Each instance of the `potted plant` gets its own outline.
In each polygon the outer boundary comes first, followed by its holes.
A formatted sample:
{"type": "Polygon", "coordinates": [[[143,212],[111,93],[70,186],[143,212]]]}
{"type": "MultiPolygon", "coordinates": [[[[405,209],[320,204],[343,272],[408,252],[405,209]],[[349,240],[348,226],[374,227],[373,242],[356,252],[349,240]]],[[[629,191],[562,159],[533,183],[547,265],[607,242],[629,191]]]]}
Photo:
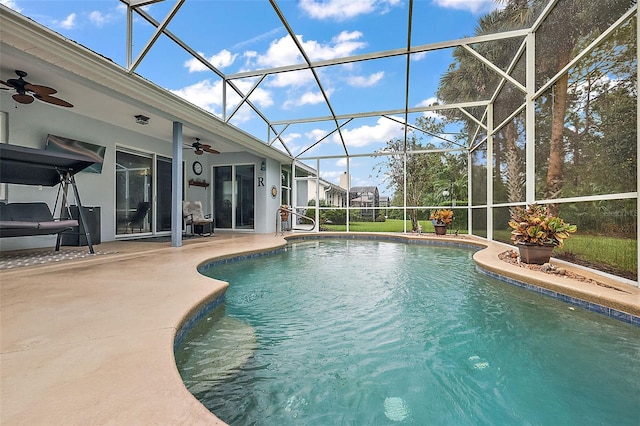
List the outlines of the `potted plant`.
{"type": "Polygon", "coordinates": [[[288,205],[281,205],[279,209],[279,212],[281,219],[282,222],[288,221],[290,213],[288,205]]]}
{"type": "Polygon", "coordinates": [[[445,235],[447,228],[451,223],[453,219],[453,211],[446,209],[439,209],[431,212],[430,217],[435,229],[436,235],[445,235]]]}
{"type": "Polygon", "coordinates": [[[554,246],[562,247],[565,239],[569,237],[569,234],[576,232],[578,226],[567,223],[562,219],[549,213],[547,207],[542,205],[532,204],[526,208],[520,207],[515,208],[508,225],[513,229],[511,233],[511,240],[518,246],[520,254],[520,258],[524,263],[541,264],[549,262],[554,246]]]}

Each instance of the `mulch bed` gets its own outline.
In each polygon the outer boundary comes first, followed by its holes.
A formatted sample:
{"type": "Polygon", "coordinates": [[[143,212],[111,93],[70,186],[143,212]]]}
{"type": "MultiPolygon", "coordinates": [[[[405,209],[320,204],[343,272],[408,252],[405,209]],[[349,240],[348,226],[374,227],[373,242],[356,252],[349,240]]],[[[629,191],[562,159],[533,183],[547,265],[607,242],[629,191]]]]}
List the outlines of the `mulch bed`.
{"type": "Polygon", "coordinates": [[[542,272],[552,275],[563,276],[567,278],[591,284],[623,292],[625,291],[615,287],[590,278],[585,277],[569,270],[547,263],[543,265],[527,264],[519,261],[519,255],[517,251],[512,250],[508,250],[499,254],[499,258],[503,261],[519,267],[542,272]]]}

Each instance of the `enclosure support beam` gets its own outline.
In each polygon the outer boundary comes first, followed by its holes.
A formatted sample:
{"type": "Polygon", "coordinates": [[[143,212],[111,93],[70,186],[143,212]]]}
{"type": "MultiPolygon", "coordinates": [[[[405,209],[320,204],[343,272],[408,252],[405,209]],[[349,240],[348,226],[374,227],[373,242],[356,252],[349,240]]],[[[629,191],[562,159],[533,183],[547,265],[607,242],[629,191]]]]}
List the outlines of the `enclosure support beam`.
{"type": "Polygon", "coordinates": [[[494,163],[493,159],[494,121],[494,116],[493,103],[487,106],[487,150],[486,161],[487,165],[486,176],[487,181],[486,186],[486,197],[487,213],[486,222],[487,240],[493,240],[493,204],[494,200],[493,193],[493,186],[494,163]]]}
{"type": "Polygon", "coordinates": [[[468,197],[467,208],[467,227],[469,235],[474,235],[473,222],[472,218],[474,209],[473,208],[473,204],[474,202],[472,194],[473,193],[472,180],[472,173],[473,167],[472,163],[473,157],[471,150],[467,151],[467,193],[468,197]]]}
{"type": "Polygon", "coordinates": [[[535,87],[535,33],[531,33],[527,35],[526,57],[526,86],[527,90],[526,95],[526,120],[525,127],[526,131],[525,148],[525,200],[527,204],[535,203],[535,101],[534,97],[535,87]]]}
{"type": "MultiPolygon", "coordinates": [[[[407,223],[406,225],[407,219],[407,163],[408,157],[406,151],[406,145],[403,155],[403,232],[406,233],[407,231],[407,223]]],[[[406,138],[405,141],[406,144],[406,138]]]]}
{"type": "MultiPolygon", "coordinates": [[[[346,222],[346,232],[350,231],[350,207],[351,201],[350,203],[351,183],[350,162],[350,158],[348,155],[346,158],[347,184],[347,191],[346,222]]],[[[406,207],[406,201],[405,204],[406,207]]]]}
{"type": "MultiPolygon", "coordinates": [[[[636,96],[636,213],[640,211],[640,182],[637,177],[640,176],[640,163],[638,160],[640,157],[640,133],[638,130],[638,123],[640,123],[640,98],[636,96]]],[[[638,260],[635,267],[638,269],[638,275],[636,279],[638,282],[638,286],[640,286],[640,245],[637,245],[637,249],[638,260]]],[[[636,10],[636,38],[640,31],[640,20],[638,20],[638,14],[636,10]]],[[[636,93],[639,93],[640,85],[637,78],[640,73],[636,65],[636,93]]],[[[636,220],[636,241],[640,233],[640,221],[636,220]]],[[[640,44],[636,43],[636,58],[640,58],[640,44]]]]}
{"type": "Polygon", "coordinates": [[[171,247],[182,247],[182,187],[183,177],[182,172],[183,152],[182,145],[183,141],[182,132],[182,122],[173,122],[172,157],[172,165],[171,218],[171,247]]]}

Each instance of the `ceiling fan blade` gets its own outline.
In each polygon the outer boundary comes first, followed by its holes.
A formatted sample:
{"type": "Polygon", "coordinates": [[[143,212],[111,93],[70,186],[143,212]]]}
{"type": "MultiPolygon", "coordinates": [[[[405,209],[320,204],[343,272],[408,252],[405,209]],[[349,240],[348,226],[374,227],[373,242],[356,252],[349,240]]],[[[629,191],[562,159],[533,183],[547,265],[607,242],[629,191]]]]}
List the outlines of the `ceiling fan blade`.
{"type": "Polygon", "coordinates": [[[3,87],[0,87],[0,90],[9,90],[9,88],[14,88],[9,83],[2,80],[0,80],[0,84],[1,84],[8,87],[7,88],[3,87]]]}
{"type": "Polygon", "coordinates": [[[208,146],[203,146],[204,151],[208,152],[209,153],[216,154],[220,154],[220,152],[216,150],[211,148],[208,146]]]}
{"type": "Polygon", "coordinates": [[[29,84],[25,84],[24,89],[35,93],[41,96],[45,96],[50,95],[57,93],[57,90],[54,89],[50,87],[39,85],[29,84]]]}
{"type": "Polygon", "coordinates": [[[216,150],[211,148],[212,147],[208,144],[199,144],[200,148],[206,152],[214,154],[219,154],[219,151],[216,150]]]}
{"type": "Polygon", "coordinates": [[[64,100],[52,96],[44,95],[40,95],[36,93],[35,96],[38,99],[45,102],[64,107],[72,107],[74,106],[70,103],[64,100]]]}
{"type": "Polygon", "coordinates": [[[34,99],[32,96],[24,94],[14,94],[12,97],[16,102],[24,104],[28,104],[32,103],[34,99]]]}
{"type": "Polygon", "coordinates": [[[201,155],[205,152],[199,149],[197,149],[196,151],[195,149],[195,154],[197,155],[201,155]]]}

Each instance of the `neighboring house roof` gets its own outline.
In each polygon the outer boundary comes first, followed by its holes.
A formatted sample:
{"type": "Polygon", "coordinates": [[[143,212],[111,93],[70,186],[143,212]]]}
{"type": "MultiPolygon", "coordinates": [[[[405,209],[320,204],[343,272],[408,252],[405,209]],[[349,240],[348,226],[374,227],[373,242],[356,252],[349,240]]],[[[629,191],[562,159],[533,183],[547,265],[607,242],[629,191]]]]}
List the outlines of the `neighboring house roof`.
{"type": "Polygon", "coordinates": [[[368,192],[373,193],[379,192],[376,186],[361,186],[357,187],[353,187],[350,189],[350,193],[364,193],[368,192]]]}

